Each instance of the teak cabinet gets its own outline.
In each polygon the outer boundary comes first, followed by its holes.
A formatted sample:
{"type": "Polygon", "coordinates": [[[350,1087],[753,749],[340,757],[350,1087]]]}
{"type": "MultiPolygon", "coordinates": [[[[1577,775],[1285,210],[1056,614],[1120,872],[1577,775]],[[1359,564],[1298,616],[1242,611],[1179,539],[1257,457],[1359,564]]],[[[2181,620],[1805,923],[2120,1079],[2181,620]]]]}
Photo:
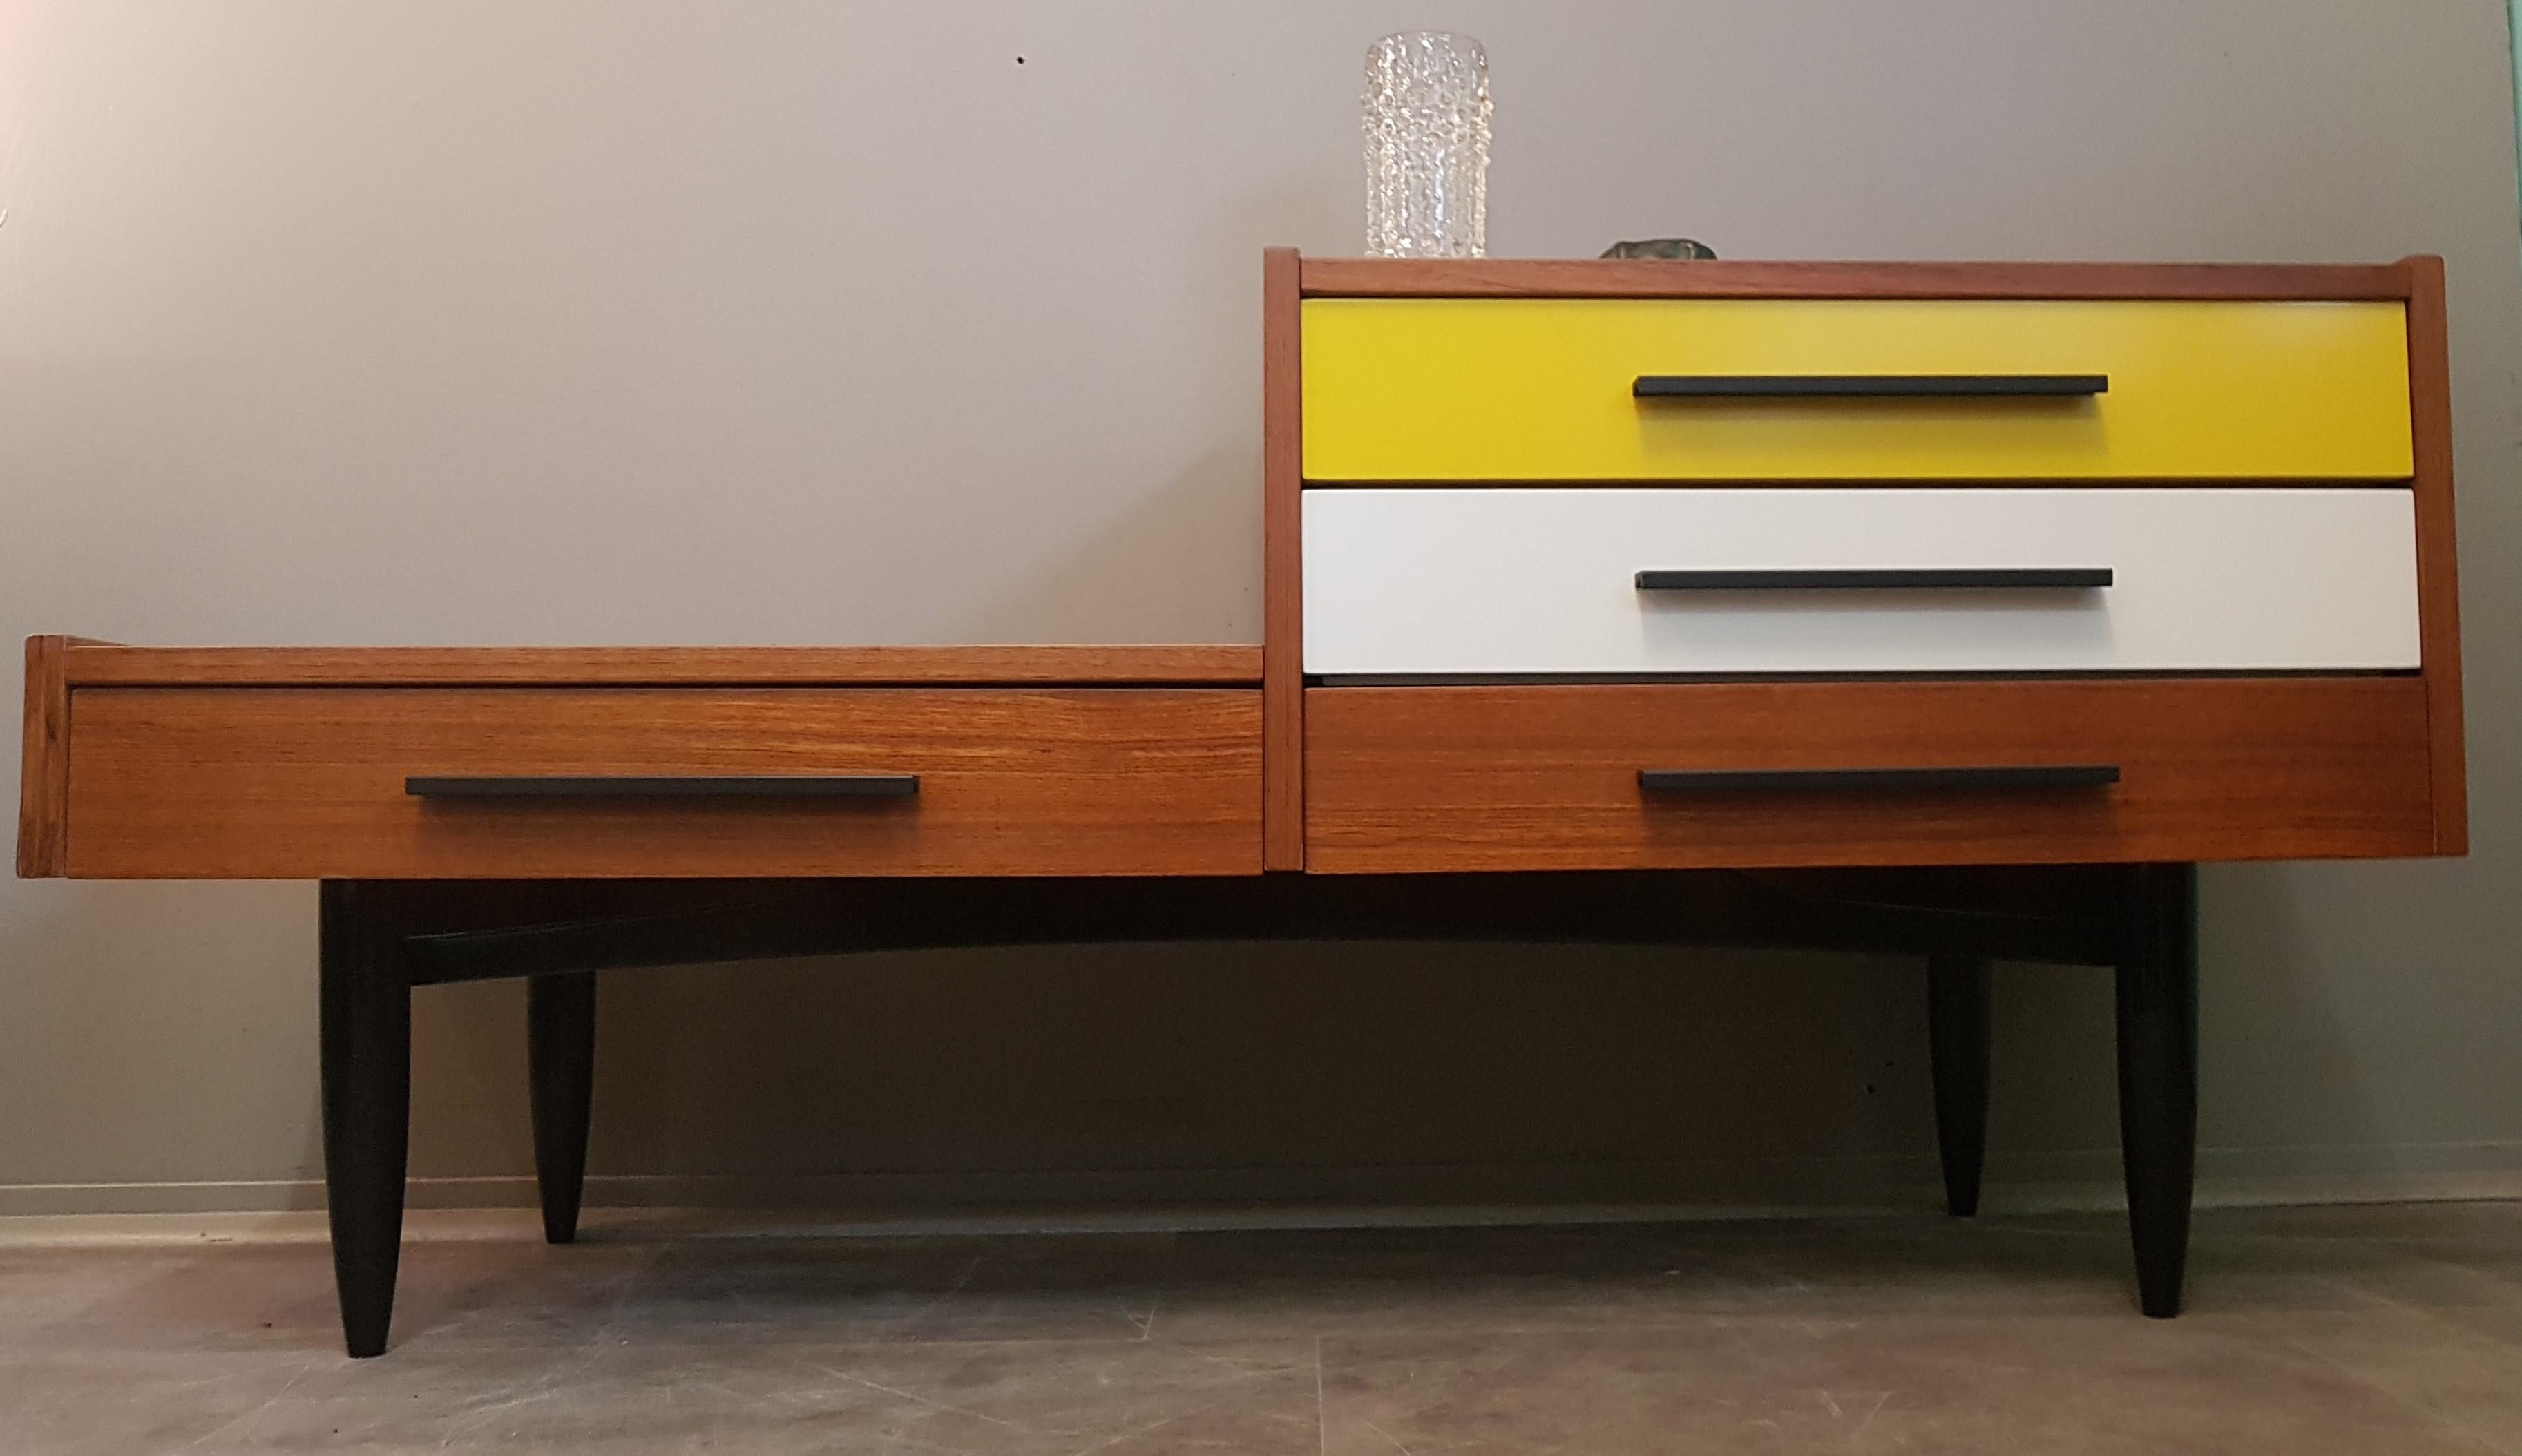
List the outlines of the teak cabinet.
{"type": "Polygon", "coordinates": [[[2461,853],[2466,841],[2441,263],[2346,266],[1310,260],[1273,249],[1264,262],[1265,631],[1261,649],[141,649],[44,637],[30,644],[21,872],[108,876],[491,877],[1128,874],[2148,862],[2461,853]],[[806,780],[896,775],[892,797],[806,780]],[[421,794],[409,780],[467,776],[517,782],[421,794]]]}
{"type": "Polygon", "coordinates": [[[55,636],[27,642],[21,875],[321,879],[320,1021],[326,1176],[346,1344],[357,1356],[385,1348],[397,1264],[414,986],[526,976],[535,1142],[547,1237],[574,1237],[585,1165],[597,969],[922,945],[1240,937],[1757,942],[1926,957],[1938,1143],[1951,1211],[1976,1210],[1985,1123],[1989,966],[1996,958],[2113,966],[2127,1197],[2141,1308],[2179,1309],[2196,1128],[2196,862],[2461,853],[2466,842],[2443,281],[2439,259],[2352,267],[1311,259],[1274,249],[1264,257],[1264,635],[1257,646],[823,648],[138,648],[55,636]]]}

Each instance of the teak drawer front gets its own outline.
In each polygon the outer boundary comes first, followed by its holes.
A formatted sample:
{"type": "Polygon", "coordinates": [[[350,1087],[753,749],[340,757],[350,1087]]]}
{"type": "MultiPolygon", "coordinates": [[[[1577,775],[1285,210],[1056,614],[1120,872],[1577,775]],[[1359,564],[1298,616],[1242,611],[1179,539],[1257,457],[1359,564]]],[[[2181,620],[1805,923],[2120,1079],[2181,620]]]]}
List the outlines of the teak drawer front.
{"type": "Polygon", "coordinates": [[[2415,670],[2420,644],[2412,493],[2394,486],[2337,488],[1457,489],[1316,491],[1303,499],[1305,672],[1330,677],[2415,670]]]}
{"type": "Polygon", "coordinates": [[[80,688],[72,694],[68,812],[68,872],[88,877],[500,877],[1142,874],[1256,872],[1259,867],[1259,693],[1236,689],[789,689],[80,688]],[[578,792],[555,796],[421,798],[405,791],[411,776],[560,778],[682,778],[680,798],[578,792]],[[862,797],[787,791],[716,797],[728,778],[916,775],[915,793],[862,797]]]}
{"type": "Polygon", "coordinates": [[[2171,861],[2425,855],[2433,848],[2425,698],[2420,681],[2404,678],[1315,688],[1307,694],[1307,869],[1336,872],[2171,861]],[[1791,773],[1786,782],[1649,791],[1641,774],[1791,773]],[[2012,782],[2024,767],[2055,772],[2117,768],[2116,784],[2063,788],[2012,782]],[[1809,771],[1966,771],[1907,786],[1856,781],[1809,771]]]}
{"type": "Polygon", "coordinates": [[[1301,331],[1303,476],[1316,482],[1725,480],[2406,479],[2413,472],[2405,311],[2399,303],[1340,299],[1304,302],[1301,331]],[[2033,391],[2027,397],[1845,396],[1849,376],[1858,387],[2033,391]],[[1639,398],[1652,379],[1692,397],[1639,398]],[[2057,393],[2098,376],[2107,389],[2095,395],[2057,393]]]}

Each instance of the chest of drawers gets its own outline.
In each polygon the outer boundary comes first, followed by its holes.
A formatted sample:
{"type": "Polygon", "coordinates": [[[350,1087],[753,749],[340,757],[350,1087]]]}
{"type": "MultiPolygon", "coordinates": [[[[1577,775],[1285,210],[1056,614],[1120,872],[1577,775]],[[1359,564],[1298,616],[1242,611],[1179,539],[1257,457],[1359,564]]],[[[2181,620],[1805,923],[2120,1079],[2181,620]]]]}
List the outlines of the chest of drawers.
{"type": "Polygon", "coordinates": [[[1546,262],[1313,259],[1280,252],[1266,267],[1268,865],[1378,871],[1917,863],[2142,862],[2459,853],[2465,842],[2440,265],[2430,258],[2378,267],[1546,262]]]}
{"type": "Polygon", "coordinates": [[[2196,1120],[2195,861],[2456,854],[2466,845],[2442,266],[2290,267],[1320,260],[1274,249],[1264,266],[1264,642],[1253,647],[373,649],[131,648],[55,636],[28,641],[18,870],[28,876],[321,879],[319,1006],[325,1173],[347,1348],[379,1353],[391,1321],[408,1124],[411,990],[450,980],[525,976],[537,1168],[547,1237],[573,1238],[584,1177],[597,969],[917,946],[1187,938],[1714,941],[1926,956],[1938,1131],[1949,1207],[1976,1209],[1986,1108],[1989,965],[1994,957],[2115,968],[2121,1118],[2141,1308],[2179,1309],[2196,1120]]]}

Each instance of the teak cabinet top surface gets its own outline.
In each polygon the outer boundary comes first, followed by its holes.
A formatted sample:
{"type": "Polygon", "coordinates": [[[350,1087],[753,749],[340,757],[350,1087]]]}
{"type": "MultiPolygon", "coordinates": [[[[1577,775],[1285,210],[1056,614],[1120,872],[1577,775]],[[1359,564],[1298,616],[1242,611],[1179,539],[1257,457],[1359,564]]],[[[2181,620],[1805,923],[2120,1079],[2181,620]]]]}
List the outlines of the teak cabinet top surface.
{"type": "Polygon", "coordinates": [[[537,686],[1251,685],[1260,678],[1261,648],[1249,645],[1106,645],[696,647],[142,647],[61,637],[61,671],[69,685],[240,686],[338,685],[368,686],[534,685],[537,686]]]}
{"type": "Polygon", "coordinates": [[[1477,259],[1349,258],[1297,258],[1293,250],[1271,250],[1289,256],[1298,297],[1976,299],[2172,299],[2295,301],[2405,301],[2421,290],[2420,275],[2441,259],[2423,256],[2386,264],[1946,261],[1477,259]]]}

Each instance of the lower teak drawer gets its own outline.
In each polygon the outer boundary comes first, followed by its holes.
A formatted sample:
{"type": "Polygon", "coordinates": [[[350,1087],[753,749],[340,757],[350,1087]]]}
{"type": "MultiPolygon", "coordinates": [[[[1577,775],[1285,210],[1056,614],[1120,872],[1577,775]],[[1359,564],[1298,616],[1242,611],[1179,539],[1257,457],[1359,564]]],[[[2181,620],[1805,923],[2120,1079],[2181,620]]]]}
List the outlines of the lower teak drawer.
{"type": "Polygon", "coordinates": [[[2415,677],[2352,678],[1355,687],[1315,688],[1307,694],[1307,868],[1333,872],[2172,861],[2424,855],[2434,850],[2425,699],[2415,677]]]}
{"type": "Polygon", "coordinates": [[[75,744],[68,781],[68,872],[88,877],[493,877],[1150,874],[1257,872],[1259,866],[1259,693],[1235,689],[144,688],[79,688],[70,703],[75,744]]]}

